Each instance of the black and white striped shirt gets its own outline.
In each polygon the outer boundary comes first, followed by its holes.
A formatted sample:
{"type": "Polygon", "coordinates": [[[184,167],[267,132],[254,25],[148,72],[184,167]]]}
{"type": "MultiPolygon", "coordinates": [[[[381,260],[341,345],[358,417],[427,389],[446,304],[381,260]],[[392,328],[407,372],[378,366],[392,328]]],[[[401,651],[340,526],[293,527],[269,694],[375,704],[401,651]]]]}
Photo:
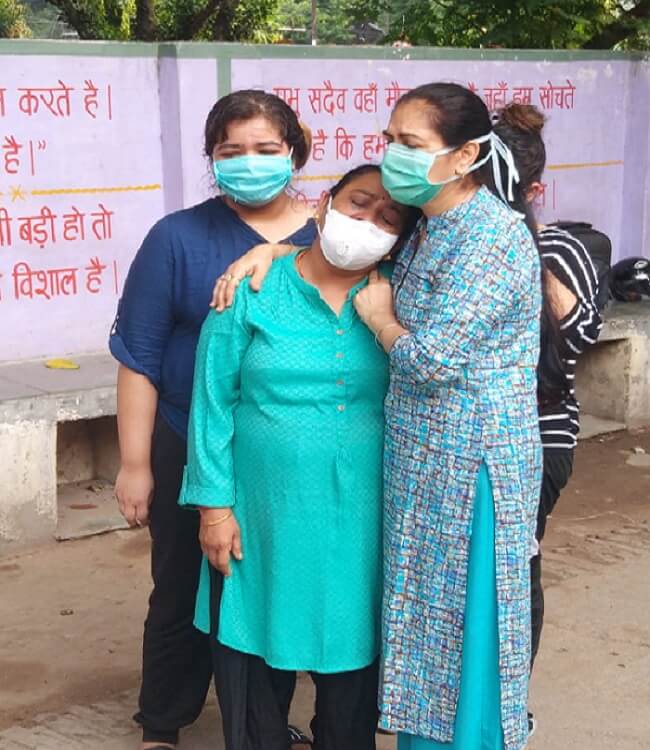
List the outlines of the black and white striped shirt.
{"type": "Polygon", "coordinates": [[[576,304],[569,314],[558,323],[565,347],[563,361],[569,389],[560,403],[540,405],[540,431],[544,448],[572,449],[576,446],[579,429],[579,406],[574,390],[575,373],[577,357],[597,340],[602,324],[602,320],[596,305],[598,281],[594,266],[583,244],[566,231],[553,227],[544,227],[538,236],[542,260],[545,267],[555,275],[577,298],[576,304]]]}

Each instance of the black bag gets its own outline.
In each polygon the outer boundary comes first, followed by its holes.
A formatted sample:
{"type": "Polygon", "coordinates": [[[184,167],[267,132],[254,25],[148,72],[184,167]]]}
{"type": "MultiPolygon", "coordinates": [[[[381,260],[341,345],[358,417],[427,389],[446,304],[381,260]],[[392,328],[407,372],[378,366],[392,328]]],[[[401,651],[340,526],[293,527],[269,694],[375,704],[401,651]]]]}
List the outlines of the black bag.
{"type": "Polygon", "coordinates": [[[551,225],[566,231],[582,243],[586,249],[595,267],[598,280],[598,292],[596,298],[597,307],[600,311],[607,305],[609,298],[609,276],[611,265],[612,246],[609,237],[603,233],[593,228],[591,224],[585,222],[569,221],[560,221],[551,225]]]}
{"type": "Polygon", "coordinates": [[[631,257],[618,262],[611,268],[609,284],[611,295],[614,300],[625,302],[635,302],[650,298],[650,260],[642,257],[631,257]]]}

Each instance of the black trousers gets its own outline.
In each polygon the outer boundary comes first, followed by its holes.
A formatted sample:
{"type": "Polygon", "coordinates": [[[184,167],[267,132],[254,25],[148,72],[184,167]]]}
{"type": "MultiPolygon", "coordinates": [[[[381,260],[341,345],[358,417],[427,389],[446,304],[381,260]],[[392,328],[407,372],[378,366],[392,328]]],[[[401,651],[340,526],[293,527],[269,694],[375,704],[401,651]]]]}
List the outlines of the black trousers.
{"type": "MultiPolygon", "coordinates": [[[[211,642],[217,695],[221,709],[226,750],[285,750],[289,748],[288,730],[290,706],[296,686],[296,672],[270,668],[261,658],[233,650],[219,643],[217,637],[219,604],[223,579],[219,573],[211,569],[211,642]]],[[[316,689],[315,715],[311,723],[315,750],[376,750],[375,736],[379,715],[377,704],[379,661],[363,669],[335,674],[310,673],[316,689]]]]}
{"type": "MultiPolygon", "coordinates": [[[[547,518],[552,512],[562,491],[568,482],[573,470],[574,449],[544,449],[543,474],[536,531],[537,542],[541,544],[546,528],[547,518]]],[[[532,626],[531,659],[531,672],[539,649],[544,616],[544,596],[542,584],[542,557],[540,548],[539,554],[532,558],[530,563],[531,577],[531,622],[532,626]]]]}
{"type": "Polygon", "coordinates": [[[208,637],[194,628],[193,621],[196,593],[202,555],[198,539],[199,525],[198,514],[181,508],[177,504],[186,457],[186,442],[158,416],[155,426],[152,447],[152,467],[154,479],[154,493],[150,511],[152,593],[149,600],[149,608],[144,627],[142,681],[139,702],[139,711],[133,718],[143,727],[143,741],[176,743],[179,729],[195,721],[203,708],[212,675],[212,665],[208,637]]]}

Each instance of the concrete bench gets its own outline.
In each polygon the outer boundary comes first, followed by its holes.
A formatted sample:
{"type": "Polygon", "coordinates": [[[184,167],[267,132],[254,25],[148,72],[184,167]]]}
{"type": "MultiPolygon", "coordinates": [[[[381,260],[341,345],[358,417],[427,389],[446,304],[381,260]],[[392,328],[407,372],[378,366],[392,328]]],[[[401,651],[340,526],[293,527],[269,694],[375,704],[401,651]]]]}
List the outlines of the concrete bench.
{"type": "Polygon", "coordinates": [[[613,303],[605,309],[604,317],[605,321],[598,343],[579,358],[576,379],[576,389],[583,413],[620,423],[629,428],[636,428],[650,425],[650,301],[635,303],[613,303]]]}
{"type": "Polygon", "coordinates": [[[76,370],[54,370],[46,368],[42,360],[0,364],[0,552],[18,543],[31,543],[55,537],[59,513],[57,507],[57,489],[60,484],[97,478],[114,481],[118,460],[115,417],[116,411],[116,363],[108,354],[97,354],[74,357],[81,369],[76,370]]]}

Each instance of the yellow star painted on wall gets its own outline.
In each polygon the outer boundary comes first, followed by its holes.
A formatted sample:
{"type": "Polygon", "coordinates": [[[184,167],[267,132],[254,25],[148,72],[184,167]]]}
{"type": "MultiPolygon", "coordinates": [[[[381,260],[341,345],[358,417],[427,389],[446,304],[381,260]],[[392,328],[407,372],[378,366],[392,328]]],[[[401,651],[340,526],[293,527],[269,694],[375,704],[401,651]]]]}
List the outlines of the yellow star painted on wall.
{"type": "Polygon", "coordinates": [[[11,201],[14,202],[17,200],[26,200],[26,196],[24,192],[20,186],[10,186],[11,196],[11,201]]]}

